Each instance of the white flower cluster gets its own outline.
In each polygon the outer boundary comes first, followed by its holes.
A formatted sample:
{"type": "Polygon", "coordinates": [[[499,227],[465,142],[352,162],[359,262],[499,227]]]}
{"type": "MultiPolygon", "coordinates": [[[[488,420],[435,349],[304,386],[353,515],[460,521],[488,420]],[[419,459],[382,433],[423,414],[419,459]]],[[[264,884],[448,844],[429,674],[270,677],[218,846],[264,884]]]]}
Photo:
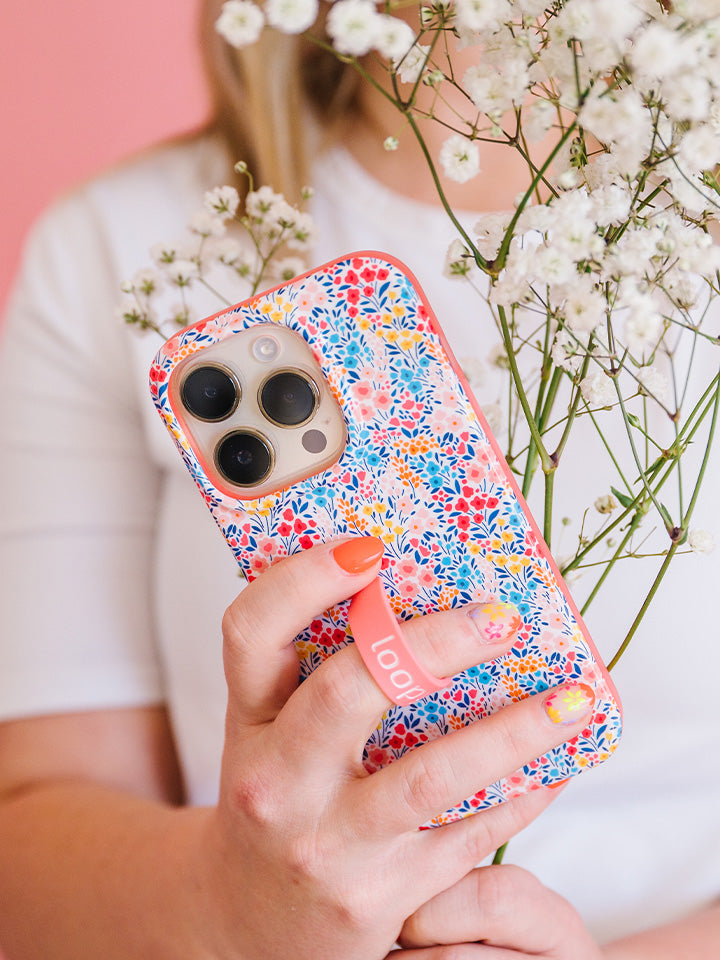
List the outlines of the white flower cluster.
{"type": "MultiPolygon", "coordinates": [[[[242,283],[235,299],[244,298],[259,287],[263,281],[288,281],[308,268],[305,260],[296,254],[308,251],[316,240],[316,231],[311,215],[294,207],[280,194],[267,187],[251,190],[246,196],[244,213],[240,212],[240,197],[233,186],[219,186],[205,193],[202,207],[191,217],[188,227],[191,238],[180,244],[158,243],[150,249],[155,268],[142,270],[122,286],[123,298],[118,310],[121,319],[143,331],[151,329],[162,334],[166,323],[183,326],[193,321],[193,313],[188,298],[189,291],[198,285],[211,292],[214,288],[207,281],[218,271],[229,272],[234,281],[242,283]],[[166,294],[179,297],[178,301],[168,304],[166,294]],[[295,254],[281,256],[287,249],[295,254]]],[[[246,172],[244,165],[239,164],[238,171],[246,172]]],[[[304,197],[310,196],[310,191],[304,191],[304,197]]]]}
{"type": "MultiPolygon", "coordinates": [[[[373,0],[337,0],[331,6],[327,19],[326,28],[335,50],[343,56],[361,57],[374,50],[408,74],[409,65],[404,65],[405,58],[415,43],[415,33],[406,21],[379,11],[373,0]]],[[[318,0],[265,0],[262,7],[251,0],[226,0],[215,28],[232,46],[239,48],[256,43],[265,24],[287,34],[297,34],[308,30],[317,20],[319,9],[318,0]]]]}

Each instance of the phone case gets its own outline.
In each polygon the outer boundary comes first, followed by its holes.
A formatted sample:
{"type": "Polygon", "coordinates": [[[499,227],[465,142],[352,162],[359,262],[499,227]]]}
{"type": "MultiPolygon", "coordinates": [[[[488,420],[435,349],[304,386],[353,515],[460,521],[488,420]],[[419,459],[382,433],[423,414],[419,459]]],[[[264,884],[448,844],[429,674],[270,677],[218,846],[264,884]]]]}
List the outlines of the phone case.
{"type": "MultiPolygon", "coordinates": [[[[187,328],[168,340],[156,357],[149,376],[153,398],[207,504],[246,577],[253,579],[275,560],[341,534],[363,533],[381,537],[387,546],[381,577],[394,611],[400,620],[475,601],[504,600],[518,607],[524,620],[512,650],[500,659],[465,671],[454,679],[453,686],[413,704],[389,709],[366,745],[365,765],[372,773],[418,745],[445,734],[514,701],[568,681],[587,682],[596,694],[595,710],[582,734],[434,818],[427,827],[453,821],[535,788],[566,779],[606,759],[616,748],[622,727],[619,698],[510,471],[414,277],[397,259],[373,251],[350,254],[187,328]],[[183,425],[182,412],[173,409],[168,385],[179,361],[259,322],[285,324],[299,333],[309,344],[343,412],[347,428],[347,446],[340,459],[322,473],[256,500],[241,500],[221,492],[208,479],[183,425]]],[[[350,639],[345,601],[314,621],[296,640],[303,678],[350,639]]]]}

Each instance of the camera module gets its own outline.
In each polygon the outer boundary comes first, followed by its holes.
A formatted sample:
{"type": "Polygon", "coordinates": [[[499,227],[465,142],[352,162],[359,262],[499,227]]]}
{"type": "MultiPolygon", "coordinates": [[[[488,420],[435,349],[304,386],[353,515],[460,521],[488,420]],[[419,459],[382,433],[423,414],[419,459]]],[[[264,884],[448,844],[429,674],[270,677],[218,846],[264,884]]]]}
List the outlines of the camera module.
{"type": "Polygon", "coordinates": [[[259,403],[266,417],[278,426],[296,426],[306,422],[313,416],[318,404],[319,394],[317,386],[308,376],[297,371],[285,370],[274,374],[265,381],[259,393],[259,403]]]}
{"type": "Polygon", "coordinates": [[[223,367],[206,365],[193,369],[184,380],[181,389],[181,396],[184,407],[197,419],[211,422],[223,420],[230,416],[236,407],[240,397],[240,389],[234,377],[223,367]]]}
{"type": "Polygon", "coordinates": [[[220,443],[216,452],[216,462],[223,476],[232,483],[239,486],[253,486],[265,479],[271,471],[273,463],[273,452],[268,442],[258,434],[241,430],[228,434],[220,443]]]}

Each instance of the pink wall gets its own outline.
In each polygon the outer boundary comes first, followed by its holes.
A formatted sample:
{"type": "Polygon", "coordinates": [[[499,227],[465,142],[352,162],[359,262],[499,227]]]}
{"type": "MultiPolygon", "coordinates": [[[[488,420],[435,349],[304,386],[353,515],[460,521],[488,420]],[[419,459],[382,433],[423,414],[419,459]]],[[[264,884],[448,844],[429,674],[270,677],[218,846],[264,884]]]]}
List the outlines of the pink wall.
{"type": "Polygon", "coordinates": [[[17,265],[23,238],[34,217],[52,198],[99,168],[165,136],[194,127],[205,117],[207,102],[195,40],[198,0],[123,0],[122,4],[102,0],[65,0],[43,4],[12,3],[6,6],[3,17],[3,52],[0,61],[0,119],[2,134],[0,153],[0,310],[17,265]]]}

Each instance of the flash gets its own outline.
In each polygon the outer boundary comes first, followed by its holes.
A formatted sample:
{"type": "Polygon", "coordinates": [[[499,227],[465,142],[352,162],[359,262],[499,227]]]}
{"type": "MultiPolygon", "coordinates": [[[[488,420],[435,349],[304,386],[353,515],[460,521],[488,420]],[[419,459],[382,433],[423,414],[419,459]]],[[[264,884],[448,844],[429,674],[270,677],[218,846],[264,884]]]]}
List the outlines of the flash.
{"type": "Polygon", "coordinates": [[[252,353],[256,360],[265,363],[269,363],[276,359],[280,351],[280,344],[274,337],[267,335],[259,336],[253,343],[252,348],[252,353]]]}

